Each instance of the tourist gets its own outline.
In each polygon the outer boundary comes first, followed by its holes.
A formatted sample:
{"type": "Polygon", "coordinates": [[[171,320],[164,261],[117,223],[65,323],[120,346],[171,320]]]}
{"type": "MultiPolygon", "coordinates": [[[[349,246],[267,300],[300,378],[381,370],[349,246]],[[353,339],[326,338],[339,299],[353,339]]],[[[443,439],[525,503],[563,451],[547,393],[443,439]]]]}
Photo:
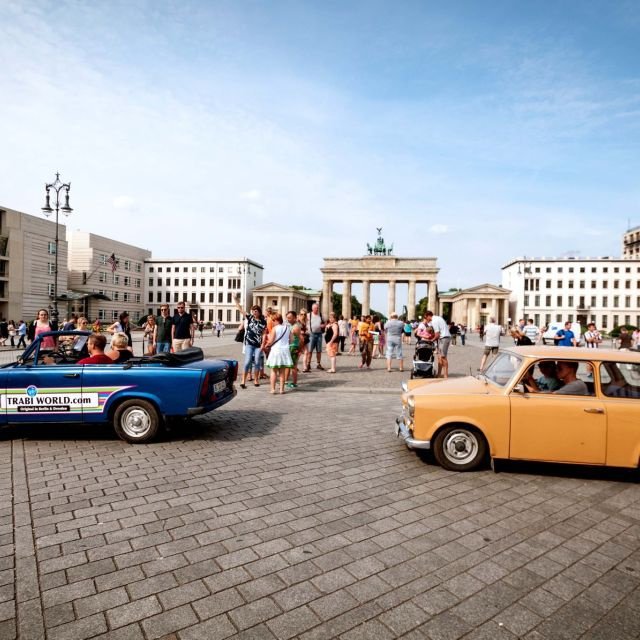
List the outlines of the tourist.
{"type": "Polygon", "coordinates": [[[455,322],[450,322],[449,325],[449,332],[451,336],[451,344],[456,345],[457,345],[457,342],[458,328],[455,322]]]}
{"type": "Polygon", "coordinates": [[[153,339],[155,347],[157,353],[169,353],[171,349],[172,337],[172,331],[173,319],[169,314],[169,308],[168,304],[163,304],[160,309],[160,315],[155,320],[155,333],[153,339]]]}
{"type": "Polygon", "coordinates": [[[576,339],[575,335],[571,329],[571,321],[564,322],[564,329],[559,330],[554,337],[554,339],[556,346],[571,347],[576,347],[576,339]]]}
{"type": "Polygon", "coordinates": [[[387,371],[391,372],[393,359],[398,360],[399,371],[403,371],[403,363],[402,344],[405,324],[398,319],[398,314],[393,312],[385,326],[386,344],[387,371]]]}
{"type": "Polygon", "coordinates": [[[123,332],[117,332],[113,337],[111,343],[111,349],[105,354],[116,364],[121,364],[126,362],[133,357],[132,349],[129,345],[129,341],[127,335],[123,332]]]}
{"type": "Polygon", "coordinates": [[[349,322],[343,318],[345,316],[340,315],[338,322],[339,332],[339,352],[340,354],[344,353],[346,339],[349,335],[349,322]]]}
{"type": "Polygon", "coordinates": [[[586,348],[599,348],[599,346],[602,342],[602,338],[600,333],[597,329],[595,323],[592,322],[587,325],[587,330],[584,335],[585,343],[586,348]]]}
{"type": "Polygon", "coordinates": [[[411,340],[412,328],[411,324],[406,317],[403,324],[403,343],[409,345],[411,344],[411,340]]]}
{"type": "Polygon", "coordinates": [[[366,364],[366,368],[370,370],[373,348],[373,338],[374,326],[369,315],[361,316],[361,320],[358,325],[359,348],[361,355],[361,363],[358,367],[362,369],[366,364]]]}
{"type": "Polygon", "coordinates": [[[126,310],[119,314],[119,320],[113,323],[107,330],[112,334],[119,333],[124,333],[128,339],[128,343],[132,349],[133,342],[131,334],[131,327],[129,318],[129,314],[126,310]]]}
{"type": "Polygon", "coordinates": [[[11,319],[8,324],[8,334],[10,341],[12,350],[14,347],[15,349],[15,337],[17,332],[15,322],[11,319]]]}
{"type": "MultiPolygon", "coordinates": [[[[45,309],[40,309],[37,314],[37,318],[34,323],[34,328],[33,339],[36,339],[40,334],[52,331],[52,326],[49,320],[49,312],[45,309]]],[[[56,345],[55,337],[49,336],[42,339],[41,348],[48,349],[54,349],[56,345]]]]}
{"type": "Polygon", "coordinates": [[[438,346],[437,350],[438,364],[438,377],[448,378],[448,351],[451,339],[447,323],[441,316],[435,315],[429,310],[425,312],[425,319],[431,326],[434,332],[434,338],[437,342],[438,346]]]}
{"type": "Polygon", "coordinates": [[[262,352],[261,348],[263,343],[263,335],[266,331],[267,323],[266,319],[262,313],[261,307],[257,305],[251,306],[251,314],[247,313],[240,305],[239,295],[236,299],[236,306],[243,315],[247,324],[246,325],[244,343],[245,355],[243,371],[240,387],[245,390],[247,377],[253,365],[254,371],[254,387],[260,386],[260,357],[262,352]]]}
{"type": "Polygon", "coordinates": [[[626,326],[620,327],[619,342],[619,349],[632,349],[632,334],[630,334],[626,326]]]}
{"type": "Polygon", "coordinates": [[[358,319],[354,315],[350,322],[349,332],[350,340],[350,348],[347,355],[356,355],[356,351],[358,343],[358,319]]]}
{"type": "Polygon", "coordinates": [[[311,371],[311,363],[313,352],[316,352],[317,363],[316,368],[320,370],[324,369],[321,363],[322,349],[322,341],[325,327],[325,323],[319,311],[319,307],[317,303],[313,303],[308,322],[308,329],[310,336],[310,340],[306,357],[304,373],[311,371]]]}
{"type": "Polygon", "coordinates": [[[94,333],[88,337],[87,346],[89,357],[79,360],[77,364],[82,365],[107,364],[113,364],[114,361],[104,353],[105,346],[107,341],[105,335],[94,333]]]}
{"type": "Polygon", "coordinates": [[[632,338],[632,345],[634,349],[639,350],[640,350],[640,326],[633,331],[632,338]]]}
{"type": "MultiPolygon", "coordinates": [[[[499,349],[500,339],[502,332],[502,328],[495,322],[495,318],[491,317],[485,328],[483,325],[483,333],[485,340],[483,353],[480,365],[480,371],[484,370],[487,359],[490,355],[496,355],[499,349]]],[[[515,330],[518,331],[517,327],[515,330]]]]}
{"type": "Polygon", "coordinates": [[[276,382],[279,382],[279,393],[284,395],[287,370],[293,367],[293,362],[291,357],[290,348],[291,329],[288,323],[283,323],[283,319],[281,314],[277,312],[272,312],[271,318],[273,327],[267,339],[265,346],[268,352],[268,356],[265,365],[271,369],[270,378],[270,394],[276,394],[276,382]]]}
{"type": "Polygon", "coordinates": [[[155,337],[157,333],[157,325],[155,316],[149,315],[145,324],[143,328],[144,332],[144,339],[147,343],[146,352],[147,355],[154,355],[156,352],[156,348],[155,337]]]}
{"type": "Polygon", "coordinates": [[[462,347],[463,346],[465,346],[466,342],[466,335],[467,329],[466,325],[462,324],[460,324],[458,328],[459,333],[462,347]]]}
{"type": "Polygon", "coordinates": [[[326,349],[330,363],[330,367],[327,373],[336,373],[336,365],[339,342],[339,325],[336,319],[336,314],[332,311],[329,315],[329,319],[327,324],[325,333],[326,349]]]}
{"type": "Polygon", "coordinates": [[[17,348],[20,348],[22,345],[22,348],[26,349],[26,343],[25,341],[27,333],[27,326],[25,320],[21,319],[18,326],[17,333],[19,339],[18,341],[17,348]]]}
{"type": "Polygon", "coordinates": [[[298,315],[298,322],[300,325],[300,331],[302,340],[299,352],[299,359],[302,363],[304,369],[305,367],[306,356],[308,349],[308,345],[310,341],[310,336],[308,330],[307,321],[308,315],[306,309],[301,309],[298,315]]]}
{"type": "Polygon", "coordinates": [[[529,319],[527,323],[522,330],[522,333],[527,337],[528,337],[532,344],[536,344],[538,341],[541,334],[539,329],[534,323],[534,319],[529,319]]]}
{"type": "Polygon", "coordinates": [[[531,340],[528,336],[521,332],[515,327],[510,330],[510,333],[514,340],[516,346],[529,346],[533,344],[531,340]]]}
{"type": "Polygon", "coordinates": [[[287,314],[287,321],[289,325],[291,333],[291,339],[289,344],[289,348],[292,362],[292,367],[286,370],[287,381],[286,388],[297,388],[298,374],[297,364],[300,356],[304,348],[304,337],[301,324],[297,319],[297,315],[295,311],[289,311],[287,314]],[[288,380],[291,375],[291,381],[288,380]]]}
{"type": "Polygon", "coordinates": [[[173,351],[177,353],[192,346],[194,342],[195,332],[195,325],[193,317],[190,313],[186,313],[186,302],[182,301],[177,304],[177,310],[172,319],[172,324],[171,331],[173,351]]]}

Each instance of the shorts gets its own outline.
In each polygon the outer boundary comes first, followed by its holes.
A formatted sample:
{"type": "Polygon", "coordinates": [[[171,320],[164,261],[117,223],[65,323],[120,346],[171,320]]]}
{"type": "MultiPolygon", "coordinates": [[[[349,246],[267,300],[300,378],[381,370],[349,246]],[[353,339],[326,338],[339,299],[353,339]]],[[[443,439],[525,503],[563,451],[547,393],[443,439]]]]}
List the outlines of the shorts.
{"type": "Polygon", "coordinates": [[[337,356],[338,346],[338,342],[327,343],[326,348],[327,354],[329,357],[333,357],[337,356]]]}
{"type": "Polygon", "coordinates": [[[492,354],[494,355],[498,353],[499,347],[497,346],[486,346],[485,345],[483,354],[486,356],[492,354]]]}
{"type": "Polygon", "coordinates": [[[310,341],[308,349],[309,353],[316,351],[321,354],[322,350],[322,346],[323,334],[319,332],[315,332],[310,334],[310,341]]]}
{"type": "Polygon", "coordinates": [[[403,358],[401,342],[397,342],[393,340],[387,340],[386,357],[388,359],[401,359],[403,358]]]}
{"type": "Polygon", "coordinates": [[[297,364],[299,357],[300,352],[299,350],[299,346],[290,345],[289,348],[292,361],[294,366],[297,364]]]}
{"type": "Polygon", "coordinates": [[[447,358],[448,351],[451,340],[450,336],[438,339],[438,352],[441,357],[447,358]]]}

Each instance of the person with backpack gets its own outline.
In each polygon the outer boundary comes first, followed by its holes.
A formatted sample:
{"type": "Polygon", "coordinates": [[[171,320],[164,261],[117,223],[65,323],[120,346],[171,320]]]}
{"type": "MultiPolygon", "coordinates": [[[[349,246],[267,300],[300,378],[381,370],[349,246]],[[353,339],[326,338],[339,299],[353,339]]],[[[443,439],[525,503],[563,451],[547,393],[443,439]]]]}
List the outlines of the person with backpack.
{"type": "Polygon", "coordinates": [[[310,334],[310,340],[305,360],[305,367],[302,372],[310,372],[311,366],[312,355],[314,351],[316,352],[317,364],[317,370],[325,370],[321,363],[322,351],[322,340],[325,327],[325,323],[319,310],[318,304],[314,302],[308,320],[308,327],[310,334]]]}

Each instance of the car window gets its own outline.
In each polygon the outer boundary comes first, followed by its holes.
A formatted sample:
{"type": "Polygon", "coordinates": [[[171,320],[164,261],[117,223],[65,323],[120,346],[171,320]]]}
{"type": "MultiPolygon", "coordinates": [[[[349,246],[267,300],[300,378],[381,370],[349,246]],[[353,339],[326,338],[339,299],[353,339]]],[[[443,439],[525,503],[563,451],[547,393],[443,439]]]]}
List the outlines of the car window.
{"type": "Polygon", "coordinates": [[[602,393],[608,397],[614,397],[633,398],[640,399],[640,364],[636,363],[604,362],[600,366],[600,381],[602,393]]]}
{"type": "Polygon", "coordinates": [[[558,361],[552,360],[541,360],[527,370],[520,381],[529,392],[556,393],[563,395],[595,395],[593,371],[593,365],[588,362],[572,362],[577,365],[576,376],[576,381],[569,383],[566,390],[562,390],[565,385],[560,378],[557,371],[558,361]]]}
{"type": "Polygon", "coordinates": [[[500,386],[505,386],[509,383],[513,376],[520,368],[522,359],[513,354],[505,353],[499,353],[497,356],[484,372],[484,376],[489,380],[500,386]]]}

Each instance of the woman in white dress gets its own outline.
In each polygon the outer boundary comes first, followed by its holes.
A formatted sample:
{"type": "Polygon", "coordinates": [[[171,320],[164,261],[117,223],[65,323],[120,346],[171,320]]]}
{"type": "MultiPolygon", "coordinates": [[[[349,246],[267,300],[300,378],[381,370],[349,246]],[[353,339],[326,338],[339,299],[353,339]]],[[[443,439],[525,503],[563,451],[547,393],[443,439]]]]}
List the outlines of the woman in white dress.
{"type": "Polygon", "coordinates": [[[272,314],[273,328],[269,335],[266,345],[269,350],[266,366],[271,369],[270,380],[271,394],[276,394],[276,381],[278,378],[279,384],[279,393],[284,395],[285,382],[287,370],[293,367],[289,346],[291,335],[291,331],[288,323],[283,323],[283,316],[279,313],[272,314]]]}

